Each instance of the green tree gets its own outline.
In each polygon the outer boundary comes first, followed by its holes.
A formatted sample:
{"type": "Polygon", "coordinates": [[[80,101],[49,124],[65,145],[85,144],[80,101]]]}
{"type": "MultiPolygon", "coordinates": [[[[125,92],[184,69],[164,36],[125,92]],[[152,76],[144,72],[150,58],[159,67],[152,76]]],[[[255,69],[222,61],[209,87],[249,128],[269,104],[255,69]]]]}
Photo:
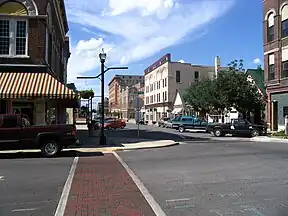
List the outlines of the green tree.
{"type": "Polygon", "coordinates": [[[184,97],[185,102],[192,106],[194,110],[203,113],[201,114],[210,113],[215,113],[220,114],[224,112],[224,110],[229,110],[233,107],[243,114],[244,119],[250,112],[254,113],[259,113],[264,111],[265,107],[265,101],[261,93],[258,92],[258,88],[252,83],[247,80],[247,75],[244,73],[245,71],[243,64],[243,60],[235,60],[228,64],[230,70],[219,72],[217,78],[213,79],[214,80],[205,79],[201,81],[193,83],[185,92],[184,97]]]}
{"type": "Polygon", "coordinates": [[[203,116],[207,113],[209,113],[213,107],[213,101],[215,101],[215,98],[213,98],[214,94],[213,90],[215,90],[210,85],[214,85],[214,81],[209,79],[204,79],[204,80],[197,82],[192,83],[189,88],[188,88],[184,94],[184,101],[190,105],[196,112],[200,112],[200,115],[203,116]]]}

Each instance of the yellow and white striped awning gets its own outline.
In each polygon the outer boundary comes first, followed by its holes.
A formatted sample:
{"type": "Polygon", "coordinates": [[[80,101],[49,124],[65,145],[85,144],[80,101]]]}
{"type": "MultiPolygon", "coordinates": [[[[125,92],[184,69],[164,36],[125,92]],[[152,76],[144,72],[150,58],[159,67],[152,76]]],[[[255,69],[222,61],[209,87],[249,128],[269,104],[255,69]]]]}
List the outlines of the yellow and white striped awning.
{"type": "Polygon", "coordinates": [[[0,98],[5,99],[33,98],[62,99],[79,99],[78,94],[68,88],[54,77],[48,73],[34,73],[26,72],[28,73],[20,72],[0,72],[0,98]]]}

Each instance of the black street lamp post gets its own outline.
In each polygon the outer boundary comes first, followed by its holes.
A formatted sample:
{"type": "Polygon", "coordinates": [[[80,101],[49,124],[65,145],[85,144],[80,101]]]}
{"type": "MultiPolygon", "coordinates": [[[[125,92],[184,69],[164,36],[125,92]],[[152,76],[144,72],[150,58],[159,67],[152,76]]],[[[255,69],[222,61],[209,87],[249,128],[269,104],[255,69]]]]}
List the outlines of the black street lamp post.
{"type": "Polygon", "coordinates": [[[100,145],[105,145],[107,144],[106,139],[104,132],[104,120],[105,116],[104,109],[104,86],[104,71],[105,65],[104,65],[106,58],[106,53],[103,52],[103,49],[102,51],[99,55],[100,60],[101,64],[101,126],[100,141],[99,139],[100,145]]]}
{"type": "Polygon", "coordinates": [[[128,69],[128,67],[107,67],[105,70],[105,65],[104,65],[106,58],[107,54],[103,51],[105,50],[103,48],[102,51],[99,55],[101,66],[101,73],[94,77],[77,77],[77,79],[99,79],[100,75],[101,76],[100,81],[101,79],[101,124],[100,141],[100,145],[107,145],[106,138],[104,132],[104,122],[105,114],[104,109],[105,105],[104,103],[105,99],[104,92],[105,88],[104,75],[107,71],[112,70],[121,70],[128,69]]]}

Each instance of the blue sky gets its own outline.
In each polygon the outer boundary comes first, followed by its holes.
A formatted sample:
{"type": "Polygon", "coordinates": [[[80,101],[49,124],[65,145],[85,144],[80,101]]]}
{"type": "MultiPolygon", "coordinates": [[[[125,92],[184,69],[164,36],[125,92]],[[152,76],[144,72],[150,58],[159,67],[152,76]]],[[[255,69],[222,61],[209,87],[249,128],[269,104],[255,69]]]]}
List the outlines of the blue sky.
{"type": "Polygon", "coordinates": [[[76,80],[76,76],[92,76],[99,73],[99,64],[98,53],[103,47],[108,55],[106,66],[130,66],[128,71],[109,71],[105,77],[106,81],[106,86],[115,74],[143,74],[144,69],[166,53],[171,53],[173,61],[183,60],[193,64],[214,65],[214,57],[218,55],[221,59],[221,65],[226,66],[231,60],[244,58],[245,68],[255,68],[259,62],[263,63],[262,20],[262,0],[245,1],[241,0],[125,0],[105,0],[101,1],[89,0],[66,0],[66,4],[70,29],[69,34],[71,38],[71,56],[68,67],[68,81],[75,82],[78,89],[93,88],[98,96],[100,92],[100,80],[76,80]]]}

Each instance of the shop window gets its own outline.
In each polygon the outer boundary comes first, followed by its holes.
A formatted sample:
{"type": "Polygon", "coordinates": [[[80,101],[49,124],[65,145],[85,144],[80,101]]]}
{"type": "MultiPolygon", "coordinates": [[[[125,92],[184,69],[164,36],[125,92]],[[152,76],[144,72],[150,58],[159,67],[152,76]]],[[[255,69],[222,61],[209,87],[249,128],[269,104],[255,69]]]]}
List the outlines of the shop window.
{"type": "Polygon", "coordinates": [[[3,116],[3,121],[1,127],[4,128],[13,128],[17,127],[18,123],[17,120],[17,116],[3,116]]]}

